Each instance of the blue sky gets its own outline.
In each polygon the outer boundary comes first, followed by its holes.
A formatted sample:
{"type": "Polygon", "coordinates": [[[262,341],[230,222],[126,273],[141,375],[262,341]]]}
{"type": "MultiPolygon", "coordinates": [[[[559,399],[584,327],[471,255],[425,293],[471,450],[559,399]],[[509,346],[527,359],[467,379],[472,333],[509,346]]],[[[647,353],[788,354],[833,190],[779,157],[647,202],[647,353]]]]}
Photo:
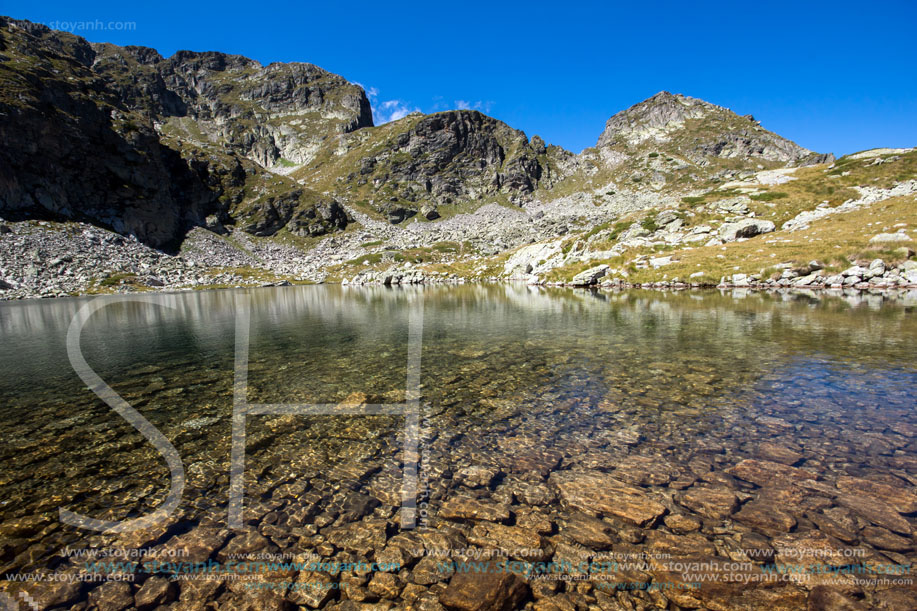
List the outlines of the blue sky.
{"type": "Polygon", "coordinates": [[[876,146],[917,146],[917,47],[914,43],[917,3],[911,1],[849,2],[538,2],[325,2],[175,2],[171,0],[148,3],[5,0],[1,13],[42,23],[101,22],[102,29],[69,28],[90,40],[150,46],[169,56],[178,49],[215,50],[246,55],[266,64],[275,61],[307,61],[339,74],[372,92],[377,121],[416,109],[426,112],[462,107],[478,108],[518,128],[576,152],[595,143],[609,116],[662,90],[692,95],[755,117],[767,128],[818,152],[848,153],[876,146]]]}

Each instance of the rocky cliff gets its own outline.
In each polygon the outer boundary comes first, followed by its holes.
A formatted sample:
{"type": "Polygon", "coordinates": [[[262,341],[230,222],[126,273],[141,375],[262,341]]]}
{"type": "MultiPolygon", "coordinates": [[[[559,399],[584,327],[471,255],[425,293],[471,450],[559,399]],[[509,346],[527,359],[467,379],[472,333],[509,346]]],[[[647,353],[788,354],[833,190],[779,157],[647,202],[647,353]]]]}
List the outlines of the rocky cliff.
{"type": "Polygon", "coordinates": [[[295,175],[306,184],[316,184],[350,198],[353,203],[383,214],[391,223],[399,223],[419,213],[427,220],[437,219],[464,204],[479,204],[488,199],[510,204],[519,204],[530,200],[537,187],[548,187],[563,175],[564,164],[572,155],[559,147],[547,146],[538,135],[529,140],[524,133],[477,111],[458,110],[428,115],[415,114],[373,130],[363,130],[348,137],[339,149],[326,151],[325,156],[297,171],[295,175]]]}
{"type": "Polygon", "coordinates": [[[0,212],[7,218],[77,219],[110,228],[160,248],[176,247],[190,227],[206,226],[220,231],[240,218],[242,229],[269,236],[294,219],[294,232],[318,235],[347,224],[347,216],[337,203],[307,190],[292,181],[263,170],[289,157],[304,161],[328,139],[372,123],[368,101],[360,88],[309,64],[261,66],[249,59],[216,53],[180,52],[167,60],[148,48],[93,45],[81,38],[27,22],[0,18],[0,135],[5,145],[0,153],[0,212]]]}
{"type": "Polygon", "coordinates": [[[267,168],[284,163],[299,164],[310,160],[325,141],[341,134],[372,125],[371,108],[362,89],[338,76],[307,63],[272,64],[265,67],[245,57],[220,53],[180,51],[166,60],[151,48],[93,45],[92,71],[102,76],[108,86],[128,108],[145,112],[159,123],[158,130],[191,141],[223,145],[267,168]]]}
{"type": "Polygon", "coordinates": [[[815,153],[763,128],[751,115],[740,116],[728,109],[694,98],[663,91],[611,117],[599,138],[594,152],[606,167],[645,165],[631,177],[651,183],[679,182],[683,184],[711,178],[727,178],[739,172],[769,168],[802,166],[833,161],[833,156],[815,153]]]}

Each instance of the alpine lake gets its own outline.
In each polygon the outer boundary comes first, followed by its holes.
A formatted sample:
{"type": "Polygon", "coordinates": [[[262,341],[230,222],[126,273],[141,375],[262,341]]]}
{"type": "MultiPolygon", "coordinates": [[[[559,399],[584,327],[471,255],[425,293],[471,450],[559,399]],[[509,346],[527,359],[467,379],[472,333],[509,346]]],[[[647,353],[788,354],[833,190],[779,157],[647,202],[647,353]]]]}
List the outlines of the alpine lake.
{"type": "Polygon", "coordinates": [[[0,302],[0,603],[38,609],[415,609],[419,610],[804,609],[917,609],[917,540],[917,294],[594,291],[539,288],[510,283],[443,287],[345,287],[328,285],[146,294],[143,301],[104,297],[0,302]],[[74,347],[94,373],[178,451],[180,495],[174,510],[136,529],[101,531],[67,523],[60,510],[123,525],[163,509],[177,474],[159,447],[100,397],[74,367],[72,320],[88,303],[105,303],[87,319],[74,347]],[[239,524],[230,523],[232,468],[243,499],[239,524]],[[244,423],[241,464],[233,461],[233,423],[244,423]],[[282,407],[318,404],[314,414],[282,407]],[[239,413],[240,405],[279,407],[239,413]],[[248,328],[248,346],[236,336],[248,328]]]}

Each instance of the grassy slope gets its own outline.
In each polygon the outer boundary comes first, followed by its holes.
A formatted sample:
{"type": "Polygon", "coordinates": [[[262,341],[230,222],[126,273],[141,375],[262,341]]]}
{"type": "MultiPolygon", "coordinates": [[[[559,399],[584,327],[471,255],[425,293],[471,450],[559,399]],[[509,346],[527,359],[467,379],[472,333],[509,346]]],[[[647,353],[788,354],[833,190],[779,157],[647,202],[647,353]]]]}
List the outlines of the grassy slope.
{"type": "MultiPolygon", "coordinates": [[[[812,223],[809,230],[793,232],[780,230],[782,224],[804,211],[826,202],[833,207],[861,196],[854,186],[889,188],[902,181],[917,179],[917,151],[901,155],[884,155],[879,158],[889,162],[876,164],[874,159],[842,158],[833,166],[822,165],[796,169],[791,175],[796,179],[782,184],[769,186],[747,180],[740,188],[733,183],[725,185],[707,181],[698,195],[682,201],[678,213],[688,227],[706,224],[715,227],[729,216],[717,211],[710,203],[743,194],[750,194],[749,208],[760,218],[773,221],[779,231],[743,241],[717,246],[662,246],[629,249],[616,259],[599,259],[555,269],[543,278],[549,281],[565,281],[584,269],[603,263],[628,272],[629,281],[644,283],[678,278],[686,281],[692,273],[703,271],[705,276],[693,278],[690,282],[715,283],[722,277],[737,273],[760,274],[765,278],[779,272],[773,266],[784,263],[801,266],[812,260],[820,260],[828,272],[844,270],[854,260],[869,260],[880,257],[891,263],[903,259],[899,246],[909,246],[917,251],[917,243],[880,247],[869,245],[869,239],[877,233],[898,230],[903,223],[912,237],[917,237],[917,199],[913,196],[892,198],[851,212],[832,215],[812,223]],[[658,269],[636,269],[632,262],[642,255],[672,255],[676,262],[658,269]]],[[[383,257],[379,253],[359,258],[330,270],[330,281],[351,276],[364,269],[380,270],[409,261],[425,271],[448,272],[469,279],[499,276],[510,252],[487,258],[476,257],[469,251],[460,249],[443,258],[434,245],[432,249],[416,249],[383,257]]],[[[567,236],[563,243],[567,251],[577,242],[587,242],[588,251],[610,250],[630,223],[639,222],[650,228],[657,211],[652,209],[626,215],[615,221],[567,236]]]]}
{"type": "MultiPolygon", "coordinates": [[[[554,270],[547,280],[567,280],[580,271],[603,262],[628,270],[630,281],[643,283],[679,278],[686,281],[690,274],[703,270],[706,274],[693,282],[716,282],[723,276],[738,273],[762,273],[766,278],[775,270],[769,269],[779,263],[804,264],[814,259],[826,264],[828,271],[838,271],[849,266],[851,261],[880,257],[892,262],[903,259],[902,252],[893,250],[900,246],[917,247],[916,243],[896,244],[894,248],[869,246],[868,240],[875,234],[899,229],[901,224],[917,238],[917,198],[910,196],[889,199],[851,212],[833,215],[812,223],[809,230],[790,232],[780,230],[783,223],[805,210],[811,210],[825,201],[832,207],[860,196],[853,186],[889,188],[898,182],[917,179],[917,151],[901,155],[885,155],[878,158],[888,162],[876,164],[874,159],[841,158],[834,166],[821,165],[798,169],[792,175],[797,179],[778,185],[743,189],[753,197],[749,207],[760,218],[773,221],[779,230],[744,241],[709,247],[666,247],[631,249],[621,259],[602,261],[598,260],[554,270]],[[660,252],[673,256],[677,262],[658,269],[635,270],[630,264],[637,256],[660,252]]],[[[708,190],[702,197],[688,198],[680,207],[688,227],[722,221],[724,215],[713,212],[706,204],[740,192],[734,188],[708,190]]],[[[650,211],[627,217],[627,222],[654,214],[650,211]]],[[[608,249],[612,241],[595,244],[594,250],[608,249]]],[[[574,241],[586,234],[568,238],[574,241]]]]}

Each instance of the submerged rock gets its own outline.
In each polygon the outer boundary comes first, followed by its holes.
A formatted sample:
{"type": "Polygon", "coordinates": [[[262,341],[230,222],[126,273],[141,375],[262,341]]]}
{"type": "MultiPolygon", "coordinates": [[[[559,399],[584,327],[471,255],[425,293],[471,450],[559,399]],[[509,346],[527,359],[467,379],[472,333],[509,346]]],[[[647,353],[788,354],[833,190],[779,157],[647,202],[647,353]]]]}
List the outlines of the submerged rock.
{"type": "Polygon", "coordinates": [[[445,502],[439,512],[439,516],[445,519],[458,520],[482,520],[496,522],[508,520],[510,516],[510,512],[508,506],[491,502],[483,501],[470,497],[453,497],[445,502]]]}
{"type": "Polygon", "coordinates": [[[481,572],[472,571],[455,573],[446,590],[439,596],[439,602],[448,609],[456,611],[511,611],[517,609],[528,593],[529,589],[525,582],[513,573],[506,571],[500,571],[491,563],[487,563],[481,572]]]}
{"type": "Polygon", "coordinates": [[[616,516],[642,527],[653,522],[667,512],[664,505],[651,499],[641,490],[628,485],[600,471],[564,471],[552,473],[549,482],[557,488],[563,501],[569,506],[589,513],[616,516]]]}
{"type": "Polygon", "coordinates": [[[802,469],[771,461],[751,459],[747,459],[726,470],[726,473],[758,485],[763,486],[777,482],[801,481],[811,479],[816,480],[818,475],[802,469]]]}

